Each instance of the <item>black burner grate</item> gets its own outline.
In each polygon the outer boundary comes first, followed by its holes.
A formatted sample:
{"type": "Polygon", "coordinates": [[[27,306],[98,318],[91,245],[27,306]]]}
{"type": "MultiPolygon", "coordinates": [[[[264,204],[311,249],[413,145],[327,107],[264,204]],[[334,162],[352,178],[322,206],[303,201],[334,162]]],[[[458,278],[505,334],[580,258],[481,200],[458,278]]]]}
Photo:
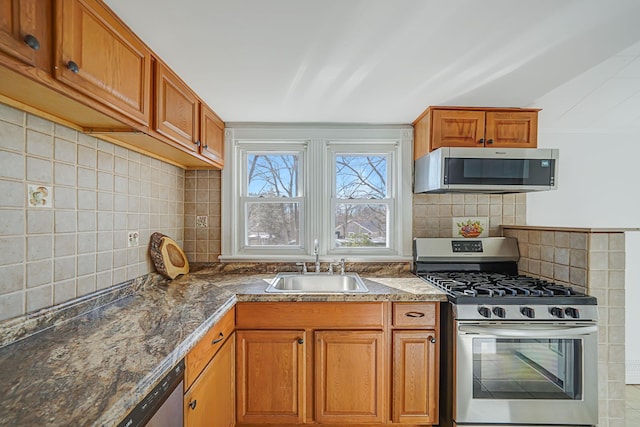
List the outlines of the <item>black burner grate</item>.
{"type": "Polygon", "coordinates": [[[508,296],[517,297],[539,297],[572,296],[581,295],[570,287],[551,282],[543,279],[520,275],[512,275],[499,273],[466,272],[452,271],[450,272],[438,272],[422,274],[424,278],[454,296],[463,296],[504,297],[508,296]]]}

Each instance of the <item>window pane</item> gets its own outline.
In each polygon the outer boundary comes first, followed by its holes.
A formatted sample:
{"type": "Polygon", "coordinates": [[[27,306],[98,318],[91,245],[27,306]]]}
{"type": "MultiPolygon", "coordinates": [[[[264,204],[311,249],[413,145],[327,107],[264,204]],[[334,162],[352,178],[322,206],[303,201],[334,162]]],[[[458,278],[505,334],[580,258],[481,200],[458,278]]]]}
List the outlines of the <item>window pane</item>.
{"type": "Polygon", "coordinates": [[[378,155],[338,155],[336,158],[336,196],[340,199],[382,199],[387,197],[387,157],[378,155]]]}
{"type": "Polygon", "coordinates": [[[246,243],[250,246],[298,246],[300,241],[299,234],[299,230],[300,208],[299,203],[270,203],[250,202],[246,204],[248,214],[246,243]]]}
{"type": "Polygon", "coordinates": [[[387,206],[383,204],[337,204],[335,215],[335,225],[336,247],[387,247],[387,206]]]}
{"type": "Polygon", "coordinates": [[[247,195],[251,197],[292,197],[297,196],[298,186],[297,187],[299,156],[296,154],[247,154],[247,160],[248,186],[247,195]]]}

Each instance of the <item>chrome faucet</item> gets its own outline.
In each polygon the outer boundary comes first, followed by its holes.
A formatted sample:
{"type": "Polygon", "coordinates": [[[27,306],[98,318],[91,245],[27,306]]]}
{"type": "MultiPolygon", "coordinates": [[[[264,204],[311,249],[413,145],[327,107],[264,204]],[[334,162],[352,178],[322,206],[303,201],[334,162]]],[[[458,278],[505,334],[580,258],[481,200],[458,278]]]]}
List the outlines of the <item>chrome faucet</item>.
{"type": "Polygon", "coordinates": [[[318,239],[314,239],[314,250],[313,254],[315,257],[315,271],[316,273],[320,273],[320,265],[319,256],[318,239]]]}

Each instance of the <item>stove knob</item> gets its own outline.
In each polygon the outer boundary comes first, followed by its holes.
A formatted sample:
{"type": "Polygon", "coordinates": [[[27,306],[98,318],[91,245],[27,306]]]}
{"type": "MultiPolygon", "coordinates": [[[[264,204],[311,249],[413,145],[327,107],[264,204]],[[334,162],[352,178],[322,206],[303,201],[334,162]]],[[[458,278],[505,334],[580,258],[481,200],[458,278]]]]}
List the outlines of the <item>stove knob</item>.
{"type": "Polygon", "coordinates": [[[478,308],[478,311],[480,315],[486,318],[490,318],[491,316],[491,310],[487,307],[482,306],[478,308]]]}
{"type": "Polygon", "coordinates": [[[523,315],[529,318],[534,318],[535,316],[535,312],[533,308],[529,307],[522,307],[520,310],[522,315],[523,315]]]}
{"type": "Polygon", "coordinates": [[[506,310],[502,307],[494,307],[493,310],[493,314],[501,318],[505,318],[506,314],[506,310]]]}
{"type": "Polygon", "coordinates": [[[552,307],[551,309],[550,307],[550,312],[553,317],[560,318],[564,318],[565,313],[563,309],[559,307],[552,307]]]}
{"type": "Polygon", "coordinates": [[[567,307],[565,310],[566,315],[569,317],[576,319],[580,317],[579,314],[579,310],[576,308],[571,307],[567,307]]]}

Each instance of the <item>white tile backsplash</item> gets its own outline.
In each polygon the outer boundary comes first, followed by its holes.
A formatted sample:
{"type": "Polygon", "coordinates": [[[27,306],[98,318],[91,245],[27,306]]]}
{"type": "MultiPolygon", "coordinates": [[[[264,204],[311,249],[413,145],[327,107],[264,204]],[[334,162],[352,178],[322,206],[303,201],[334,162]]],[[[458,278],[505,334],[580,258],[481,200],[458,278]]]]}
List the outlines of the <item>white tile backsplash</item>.
{"type": "Polygon", "coordinates": [[[0,260],[0,321],[69,300],[134,278],[155,270],[148,257],[148,239],[152,232],[159,231],[182,243],[184,221],[182,211],[185,170],[140,154],[0,103],[0,195],[0,251],[3,255],[0,260]],[[27,184],[51,187],[51,208],[27,207],[27,184]],[[141,235],[140,245],[127,257],[127,229],[133,226],[141,235]]]}

